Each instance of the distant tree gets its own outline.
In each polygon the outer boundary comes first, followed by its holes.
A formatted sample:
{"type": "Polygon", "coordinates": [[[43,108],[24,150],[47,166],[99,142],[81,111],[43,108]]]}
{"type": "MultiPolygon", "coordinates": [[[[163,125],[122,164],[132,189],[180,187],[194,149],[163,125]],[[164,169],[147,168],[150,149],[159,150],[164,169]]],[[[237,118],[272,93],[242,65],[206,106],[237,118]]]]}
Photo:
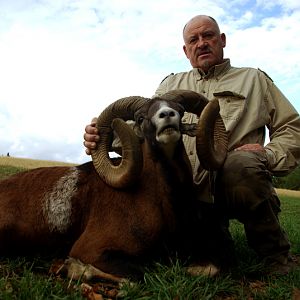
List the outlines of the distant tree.
{"type": "Polygon", "coordinates": [[[293,172],[288,175],[284,177],[273,177],[273,182],[275,187],[277,188],[281,188],[295,190],[300,190],[300,166],[293,171],[293,172]]]}

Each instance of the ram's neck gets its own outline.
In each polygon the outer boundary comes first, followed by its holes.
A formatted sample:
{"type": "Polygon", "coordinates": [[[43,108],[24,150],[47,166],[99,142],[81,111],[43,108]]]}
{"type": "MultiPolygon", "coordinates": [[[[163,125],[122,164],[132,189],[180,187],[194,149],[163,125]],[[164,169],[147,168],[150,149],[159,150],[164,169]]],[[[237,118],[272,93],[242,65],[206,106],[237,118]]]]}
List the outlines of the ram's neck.
{"type": "Polygon", "coordinates": [[[176,147],[172,147],[172,149],[166,147],[162,147],[157,145],[149,145],[146,141],[143,145],[144,161],[144,169],[148,163],[154,163],[163,175],[163,176],[168,182],[168,184],[172,184],[173,187],[175,183],[179,184],[183,184],[187,182],[192,182],[192,171],[191,167],[190,162],[186,153],[184,145],[182,141],[179,141],[176,145],[176,147]]]}
{"type": "Polygon", "coordinates": [[[171,161],[173,160],[175,152],[176,146],[176,145],[168,143],[169,144],[160,144],[159,147],[161,151],[163,156],[164,156],[166,160],[171,161]]]}

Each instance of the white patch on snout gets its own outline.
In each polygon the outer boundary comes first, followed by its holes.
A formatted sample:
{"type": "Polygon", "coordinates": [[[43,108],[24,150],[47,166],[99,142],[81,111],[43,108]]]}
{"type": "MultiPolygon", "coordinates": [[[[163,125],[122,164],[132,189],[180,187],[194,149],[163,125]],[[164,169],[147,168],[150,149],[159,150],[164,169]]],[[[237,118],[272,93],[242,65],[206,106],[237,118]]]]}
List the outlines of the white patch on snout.
{"type": "Polygon", "coordinates": [[[69,173],[59,179],[56,184],[49,193],[46,194],[44,200],[43,212],[46,219],[48,223],[50,231],[57,231],[61,233],[66,232],[70,225],[71,220],[72,204],[71,200],[75,193],[77,189],[76,184],[78,180],[79,171],[75,168],[71,168],[69,173]]]}
{"type": "Polygon", "coordinates": [[[180,139],[181,135],[179,128],[181,118],[179,113],[174,109],[169,106],[166,101],[161,102],[158,110],[151,119],[152,124],[154,124],[156,128],[156,138],[157,142],[164,144],[174,144],[180,139]]]}

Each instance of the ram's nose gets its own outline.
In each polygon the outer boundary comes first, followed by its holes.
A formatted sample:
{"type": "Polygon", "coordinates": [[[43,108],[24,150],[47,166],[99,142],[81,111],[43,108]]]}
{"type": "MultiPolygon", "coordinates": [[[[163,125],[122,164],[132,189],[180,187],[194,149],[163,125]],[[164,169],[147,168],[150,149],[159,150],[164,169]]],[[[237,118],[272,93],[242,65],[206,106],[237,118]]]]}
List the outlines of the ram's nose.
{"type": "Polygon", "coordinates": [[[174,110],[170,109],[166,109],[162,111],[159,114],[159,118],[168,118],[176,116],[176,114],[174,110]]]}

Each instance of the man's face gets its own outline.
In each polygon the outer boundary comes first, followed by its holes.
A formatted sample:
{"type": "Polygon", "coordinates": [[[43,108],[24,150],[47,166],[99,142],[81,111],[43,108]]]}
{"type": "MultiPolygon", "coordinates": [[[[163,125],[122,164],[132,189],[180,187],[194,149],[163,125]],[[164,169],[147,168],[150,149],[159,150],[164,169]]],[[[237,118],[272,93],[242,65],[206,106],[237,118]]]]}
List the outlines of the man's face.
{"type": "Polygon", "coordinates": [[[219,29],[217,25],[214,21],[207,17],[202,16],[198,16],[190,21],[186,26],[183,33],[183,36],[185,44],[183,47],[184,51],[192,66],[193,67],[202,69],[205,73],[213,66],[219,64],[223,62],[223,49],[226,45],[226,39],[225,34],[220,34],[219,29]]]}

